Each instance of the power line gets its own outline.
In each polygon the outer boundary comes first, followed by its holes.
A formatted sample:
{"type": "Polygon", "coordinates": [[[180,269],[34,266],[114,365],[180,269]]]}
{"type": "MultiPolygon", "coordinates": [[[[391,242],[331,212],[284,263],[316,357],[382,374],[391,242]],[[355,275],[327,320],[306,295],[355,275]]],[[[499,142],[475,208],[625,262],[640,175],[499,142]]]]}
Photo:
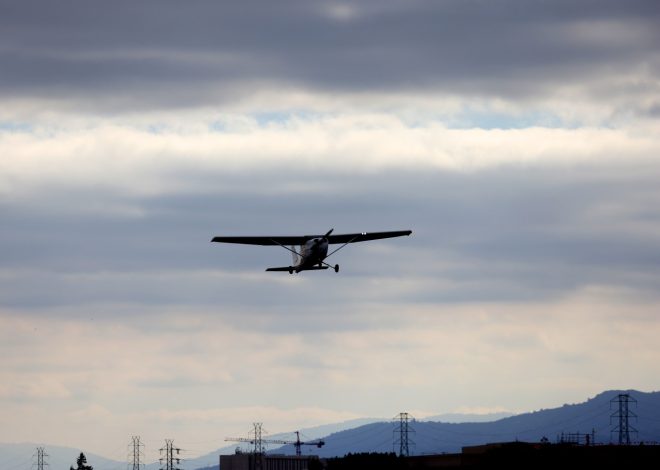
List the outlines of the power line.
{"type": "MultiPolygon", "coordinates": [[[[3,467],[3,470],[15,470],[22,469],[28,468],[31,461],[33,466],[34,466],[34,456],[35,458],[34,454],[33,456],[20,462],[16,463],[12,463],[12,465],[7,467],[3,467]]],[[[10,462],[14,462],[19,459],[22,458],[21,456],[13,458],[10,462]]]]}

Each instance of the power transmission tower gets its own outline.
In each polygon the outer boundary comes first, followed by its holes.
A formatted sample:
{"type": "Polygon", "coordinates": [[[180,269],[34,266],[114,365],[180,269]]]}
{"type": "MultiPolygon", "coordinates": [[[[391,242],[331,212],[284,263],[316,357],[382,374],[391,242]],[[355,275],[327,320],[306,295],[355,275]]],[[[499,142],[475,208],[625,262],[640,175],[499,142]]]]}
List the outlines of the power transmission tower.
{"type": "Polygon", "coordinates": [[[143,462],[144,458],[144,454],[143,450],[144,446],[139,436],[132,436],[131,441],[133,441],[129,445],[129,455],[128,457],[129,463],[132,459],[132,468],[130,462],[128,467],[132,470],[142,470],[145,465],[143,462]]]}
{"type": "Polygon", "coordinates": [[[47,463],[45,458],[49,456],[46,454],[44,448],[42,447],[38,447],[36,451],[36,454],[32,457],[36,457],[37,463],[33,464],[33,468],[36,465],[37,470],[45,470],[45,466],[46,467],[50,465],[47,463]]]}
{"type": "Polygon", "coordinates": [[[164,453],[166,457],[162,457],[158,460],[160,461],[161,469],[159,470],[182,470],[176,465],[180,464],[181,459],[177,456],[180,454],[181,449],[174,446],[172,439],[165,439],[165,447],[160,449],[161,455],[164,453]],[[177,457],[174,456],[176,452],[177,457]]]}
{"type": "Polygon", "coordinates": [[[254,435],[253,441],[254,446],[253,451],[254,454],[263,454],[265,450],[263,443],[262,434],[263,432],[262,423],[256,421],[253,425],[253,430],[250,434],[254,435]]]}
{"type": "Polygon", "coordinates": [[[395,428],[393,432],[394,436],[393,443],[394,451],[396,452],[397,445],[399,450],[398,456],[410,456],[410,448],[414,446],[414,441],[410,438],[410,434],[414,434],[414,430],[410,423],[415,421],[410,413],[402,412],[394,418],[395,428]]]}
{"type": "Polygon", "coordinates": [[[611,432],[618,432],[618,445],[631,445],[630,434],[639,432],[633,427],[629,423],[630,418],[637,418],[636,414],[629,410],[630,403],[634,403],[636,405],[637,401],[628,394],[619,394],[610,401],[610,410],[613,402],[618,404],[618,410],[610,416],[610,424],[612,424],[612,418],[618,418],[618,425],[613,428],[611,432]]]}

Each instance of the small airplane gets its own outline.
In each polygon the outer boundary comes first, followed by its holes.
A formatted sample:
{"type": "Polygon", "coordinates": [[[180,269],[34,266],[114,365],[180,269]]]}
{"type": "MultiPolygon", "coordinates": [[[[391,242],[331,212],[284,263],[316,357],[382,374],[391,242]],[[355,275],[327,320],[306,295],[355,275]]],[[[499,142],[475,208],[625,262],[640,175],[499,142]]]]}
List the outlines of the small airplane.
{"type": "Polygon", "coordinates": [[[404,236],[410,236],[412,230],[365,233],[367,232],[349,234],[331,235],[334,229],[330,229],[325,235],[285,236],[215,236],[211,242],[269,246],[277,245],[291,252],[293,259],[292,265],[284,267],[275,267],[267,268],[266,271],[282,271],[291,274],[307,270],[321,270],[333,268],[335,272],[339,272],[339,264],[332,266],[325,262],[327,258],[349,244],[358,242],[404,236]],[[330,244],[340,244],[342,245],[328,254],[328,248],[330,244]],[[297,244],[300,248],[296,249],[297,244]]]}

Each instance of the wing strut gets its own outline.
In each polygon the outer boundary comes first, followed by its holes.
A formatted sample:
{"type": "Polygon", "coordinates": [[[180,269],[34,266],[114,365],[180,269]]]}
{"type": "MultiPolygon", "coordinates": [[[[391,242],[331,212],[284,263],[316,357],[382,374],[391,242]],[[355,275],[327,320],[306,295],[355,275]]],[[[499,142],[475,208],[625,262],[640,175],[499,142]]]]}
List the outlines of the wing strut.
{"type": "Polygon", "coordinates": [[[347,245],[351,243],[356,239],[362,235],[363,234],[355,234],[357,235],[336,249],[334,250],[326,256],[326,259],[347,245]]]}

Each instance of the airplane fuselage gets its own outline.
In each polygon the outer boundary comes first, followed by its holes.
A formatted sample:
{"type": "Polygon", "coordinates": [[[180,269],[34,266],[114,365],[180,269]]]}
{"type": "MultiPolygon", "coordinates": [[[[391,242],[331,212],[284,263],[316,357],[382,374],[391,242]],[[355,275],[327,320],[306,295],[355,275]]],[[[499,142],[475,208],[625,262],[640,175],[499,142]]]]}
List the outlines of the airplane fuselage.
{"type": "Polygon", "coordinates": [[[320,267],[327,256],[329,243],[327,239],[323,238],[314,238],[305,242],[300,248],[300,257],[298,257],[297,263],[294,267],[295,272],[299,272],[308,269],[314,269],[320,267]]]}

